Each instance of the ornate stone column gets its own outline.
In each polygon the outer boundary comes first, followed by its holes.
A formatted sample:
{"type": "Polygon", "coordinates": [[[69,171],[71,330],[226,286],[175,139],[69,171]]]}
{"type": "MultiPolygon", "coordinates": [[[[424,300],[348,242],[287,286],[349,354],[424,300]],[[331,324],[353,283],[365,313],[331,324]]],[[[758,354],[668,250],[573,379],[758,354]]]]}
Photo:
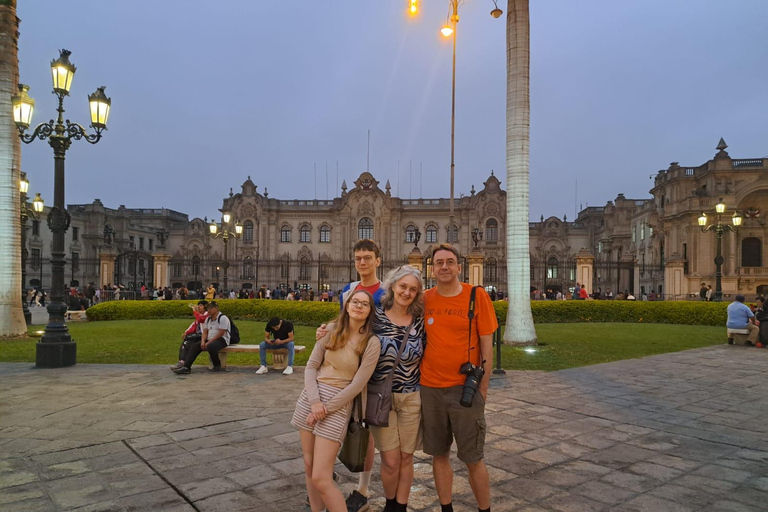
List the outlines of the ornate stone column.
{"type": "Polygon", "coordinates": [[[594,268],[594,263],[595,259],[591,252],[585,248],[582,248],[576,255],[576,262],[577,266],[576,279],[587,291],[587,293],[592,294],[594,290],[593,286],[594,268]]]}
{"type": "Polygon", "coordinates": [[[679,253],[673,253],[670,258],[666,258],[664,276],[664,292],[666,300],[684,300],[688,292],[688,283],[684,273],[685,261],[679,253]]]}
{"type": "Polygon", "coordinates": [[[419,249],[416,247],[408,254],[408,264],[423,273],[423,257],[419,249]]]}
{"type": "Polygon", "coordinates": [[[169,275],[168,271],[170,256],[163,248],[153,254],[153,263],[154,267],[153,272],[153,285],[155,288],[160,287],[166,287],[170,286],[169,275]]]}
{"type": "Polygon", "coordinates": [[[473,286],[483,286],[483,269],[484,257],[482,253],[479,249],[475,248],[468,254],[467,258],[469,266],[469,284],[473,286]]]}
{"type": "Polygon", "coordinates": [[[100,267],[99,271],[100,277],[100,286],[102,289],[107,285],[114,284],[112,282],[115,272],[115,263],[118,255],[114,247],[108,246],[107,247],[103,247],[99,253],[100,267]]]}

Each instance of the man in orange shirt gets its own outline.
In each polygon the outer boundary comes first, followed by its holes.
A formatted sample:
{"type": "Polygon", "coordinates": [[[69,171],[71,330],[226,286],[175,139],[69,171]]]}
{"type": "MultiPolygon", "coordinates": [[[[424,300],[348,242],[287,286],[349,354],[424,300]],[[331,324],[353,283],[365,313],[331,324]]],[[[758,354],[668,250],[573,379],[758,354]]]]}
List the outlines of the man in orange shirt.
{"type": "Polygon", "coordinates": [[[453,473],[450,460],[450,450],[454,437],[458,448],[457,456],[468,468],[470,484],[480,512],[490,512],[490,486],[488,472],[483,460],[486,429],[484,410],[492,367],[492,336],[498,324],[490,297],[482,287],[476,288],[471,331],[469,314],[472,286],[458,280],[461,273],[459,250],[448,244],[441,244],[432,250],[432,264],[437,286],[425,292],[425,324],[427,342],[421,368],[422,411],[424,426],[424,451],[433,457],[433,474],[442,512],[452,512],[452,489],[453,473]],[[459,371],[468,362],[477,367],[476,375],[482,373],[479,368],[485,369],[471,404],[468,408],[460,403],[467,375],[459,371]]]}

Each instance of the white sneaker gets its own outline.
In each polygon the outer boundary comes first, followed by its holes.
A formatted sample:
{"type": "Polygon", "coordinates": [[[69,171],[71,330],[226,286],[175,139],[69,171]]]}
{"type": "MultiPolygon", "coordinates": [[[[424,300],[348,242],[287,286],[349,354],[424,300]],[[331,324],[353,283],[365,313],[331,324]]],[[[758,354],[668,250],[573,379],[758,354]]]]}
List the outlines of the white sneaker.
{"type": "Polygon", "coordinates": [[[255,373],[259,375],[265,374],[268,372],[268,368],[265,366],[260,366],[260,367],[255,373]]]}
{"type": "Polygon", "coordinates": [[[293,369],[291,366],[287,366],[282,373],[284,374],[282,375],[289,375],[293,374],[293,369]]]}

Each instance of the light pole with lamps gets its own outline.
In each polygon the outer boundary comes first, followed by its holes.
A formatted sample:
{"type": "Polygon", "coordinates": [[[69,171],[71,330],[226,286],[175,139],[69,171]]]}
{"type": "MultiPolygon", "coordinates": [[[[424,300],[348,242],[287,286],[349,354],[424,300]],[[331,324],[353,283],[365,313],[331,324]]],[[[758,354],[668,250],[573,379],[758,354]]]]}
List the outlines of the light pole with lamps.
{"type": "Polygon", "coordinates": [[[44,202],[39,193],[36,194],[33,203],[33,207],[30,211],[27,206],[27,195],[29,188],[29,182],[26,177],[26,173],[21,172],[21,177],[19,185],[20,191],[21,246],[22,292],[23,312],[27,326],[31,324],[31,313],[28,308],[26,297],[26,265],[28,257],[28,251],[26,247],[26,224],[29,217],[31,217],[35,220],[39,220],[39,215],[44,209],[44,202]]]}
{"type": "Polygon", "coordinates": [[[31,143],[34,139],[47,140],[54,153],[54,203],[47,218],[47,223],[53,234],[51,254],[52,277],[51,300],[47,308],[49,320],[44,333],[36,347],[36,366],[43,368],[55,368],[76,365],[76,343],[71,337],[64,318],[67,310],[65,299],[65,235],[71,220],[65,206],[65,155],[72,141],[83,139],[92,144],[98,143],[106,126],[112,101],[104,93],[105,87],[100,87],[88,97],[90,107],[91,125],[96,132],[89,135],[83,126],[64,119],[63,100],[69,93],[76,68],[69,60],[70,51],[61,49],[59,58],[51,62],[53,89],[58,98],[57,119],[38,125],[30,135],[25,133],[30,126],[35,103],[28,95],[29,86],[19,84],[19,93],[12,97],[13,117],[23,143],[31,143]]]}
{"type": "Polygon", "coordinates": [[[224,290],[228,293],[228,268],[229,264],[228,259],[228,242],[230,238],[238,238],[242,235],[243,229],[242,225],[238,222],[235,223],[234,230],[229,229],[232,218],[229,212],[223,212],[222,217],[221,227],[219,227],[213,219],[209,227],[212,238],[221,238],[224,243],[223,279],[224,290]]]}
{"type": "Polygon", "coordinates": [[[703,211],[698,219],[698,224],[702,232],[714,231],[716,235],[716,256],[714,260],[716,267],[716,285],[714,302],[722,302],[722,265],[724,261],[722,254],[722,236],[724,232],[729,231],[736,232],[737,228],[741,225],[742,217],[735,211],[732,217],[732,225],[722,223],[722,217],[726,209],[726,206],[721,197],[715,208],[717,216],[717,222],[713,224],[707,225],[708,220],[706,215],[703,211]]]}
{"type": "MultiPolygon", "coordinates": [[[[456,50],[457,26],[459,19],[458,8],[462,0],[450,0],[450,14],[447,23],[441,28],[441,32],[444,37],[448,37],[453,36],[452,77],[451,121],[451,152],[450,175],[450,184],[448,242],[453,243],[457,242],[454,238],[454,205],[455,157],[455,107],[456,77],[456,50]]],[[[498,18],[504,13],[498,6],[495,0],[493,0],[495,7],[490,13],[494,18],[498,18]]]]}

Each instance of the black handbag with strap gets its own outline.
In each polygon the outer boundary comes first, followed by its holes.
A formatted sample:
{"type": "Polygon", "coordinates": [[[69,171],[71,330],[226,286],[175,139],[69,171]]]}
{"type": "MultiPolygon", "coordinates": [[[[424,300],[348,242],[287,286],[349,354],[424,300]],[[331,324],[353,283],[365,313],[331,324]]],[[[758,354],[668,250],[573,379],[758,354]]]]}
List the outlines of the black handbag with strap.
{"type": "Polygon", "coordinates": [[[382,381],[373,383],[369,382],[367,386],[367,398],[365,416],[365,422],[369,425],[381,427],[389,427],[389,413],[392,408],[392,389],[394,372],[401,360],[402,354],[407,343],[409,335],[413,325],[412,321],[404,333],[396,359],[392,368],[386,378],[382,381]]]}
{"type": "Polygon", "coordinates": [[[368,448],[370,433],[362,418],[362,395],[357,395],[353,401],[353,412],[348,425],[348,430],[341,447],[338,457],[339,461],[351,472],[358,473],[364,471],[365,460],[368,448]]]}

